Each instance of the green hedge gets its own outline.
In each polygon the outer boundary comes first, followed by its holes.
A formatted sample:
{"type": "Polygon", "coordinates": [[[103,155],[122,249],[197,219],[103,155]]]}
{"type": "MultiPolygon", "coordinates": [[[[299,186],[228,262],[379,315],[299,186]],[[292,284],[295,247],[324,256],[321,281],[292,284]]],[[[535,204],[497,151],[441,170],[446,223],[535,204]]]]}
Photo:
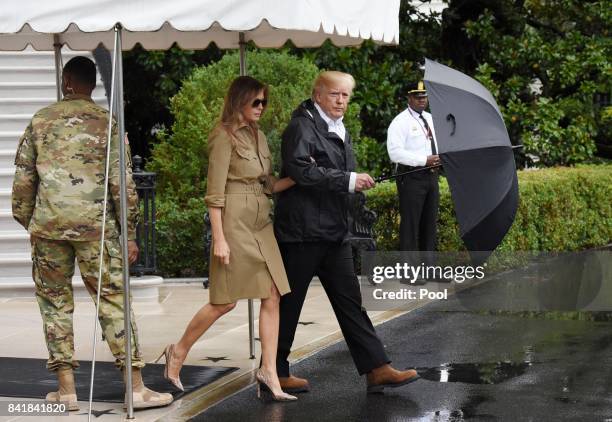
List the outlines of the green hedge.
{"type": "MultiPolygon", "coordinates": [[[[235,53],[228,53],[219,61],[208,66],[197,68],[189,78],[185,80],[178,94],[171,99],[171,111],[175,120],[171,131],[162,131],[158,134],[159,142],[154,148],[146,169],[156,172],[158,176],[158,196],[167,201],[179,202],[183,206],[189,198],[205,196],[208,163],[207,150],[208,136],[218,120],[221,112],[224,97],[231,82],[239,73],[239,55],[235,53]]],[[[260,127],[267,137],[274,158],[273,163],[278,167],[279,159],[281,130],[285,128],[293,111],[299,103],[310,96],[312,84],[319,71],[317,67],[306,59],[299,59],[282,52],[270,51],[256,51],[249,54],[247,62],[248,74],[269,85],[269,103],[260,123],[260,127]]],[[[354,106],[350,112],[353,126],[358,125],[357,115],[359,110],[354,106]]]]}
{"type": "MultiPolygon", "coordinates": [[[[498,250],[503,251],[566,251],[577,250],[609,244],[612,240],[612,165],[563,167],[518,172],[520,197],[518,211],[513,225],[498,250]]],[[[367,192],[367,206],[379,214],[375,227],[376,239],[379,250],[397,250],[399,246],[399,206],[395,182],[385,182],[367,192]]],[[[448,186],[445,178],[440,178],[440,210],[438,222],[438,250],[443,251],[455,251],[464,249],[459,233],[448,186]]]]}
{"type": "Polygon", "coordinates": [[[203,197],[199,198],[193,198],[188,201],[186,206],[181,206],[173,201],[157,199],[156,204],[157,255],[159,272],[165,277],[187,277],[202,276],[205,272],[207,265],[207,258],[204,251],[204,219],[206,208],[203,197]]]}
{"type": "MultiPolygon", "coordinates": [[[[520,202],[514,224],[498,249],[502,251],[563,251],[578,250],[609,244],[612,240],[612,165],[564,167],[519,172],[520,202]]],[[[161,273],[165,276],[201,276],[206,268],[203,237],[205,205],[202,198],[192,198],[185,207],[169,201],[158,201],[157,217],[158,249],[158,260],[161,273]]],[[[395,183],[386,182],[367,192],[367,206],[376,212],[378,217],[375,227],[376,239],[379,250],[397,250],[399,243],[398,233],[399,225],[398,201],[395,183]]],[[[438,234],[440,251],[455,251],[464,249],[455,217],[446,179],[440,178],[440,207],[438,234]]]]}

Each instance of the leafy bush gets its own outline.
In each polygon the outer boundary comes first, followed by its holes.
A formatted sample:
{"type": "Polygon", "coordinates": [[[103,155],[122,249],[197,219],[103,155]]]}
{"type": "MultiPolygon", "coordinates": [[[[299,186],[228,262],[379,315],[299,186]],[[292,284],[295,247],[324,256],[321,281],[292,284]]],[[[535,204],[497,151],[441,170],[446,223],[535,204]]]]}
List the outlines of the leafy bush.
{"type": "MultiPolygon", "coordinates": [[[[519,172],[519,206],[514,223],[498,250],[503,251],[572,251],[609,244],[612,240],[612,164],[599,166],[581,166],[574,168],[563,167],[519,172]]],[[[367,206],[379,214],[375,227],[377,245],[380,250],[397,250],[399,246],[399,206],[395,182],[384,182],[367,193],[367,206]]],[[[443,251],[455,251],[465,249],[460,238],[449,189],[445,178],[440,178],[440,209],[438,223],[438,250],[443,251]]]]}
{"type": "Polygon", "coordinates": [[[125,116],[126,128],[129,133],[132,152],[148,160],[150,154],[150,150],[157,141],[155,134],[159,129],[171,127],[173,120],[169,106],[170,100],[179,90],[182,81],[190,75],[195,67],[209,64],[220,59],[226,53],[212,44],[204,50],[182,50],[176,44],[167,50],[146,50],[138,45],[133,49],[123,53],[125,108],[125,116]]]}
{"type": "MultiPolygon", "coordinates": [[[[220,114],[224,96],[230,83],[239,74],[239,56],[234,53],[228,53],[217,63],[196,69],[184,83],[180,91],[171,101],[171,110],[175,120],[171,132],[163,131],[158,134],[159,142],[154,148],[146,169],[157,172],[157,220],[159,269],[164,276],[185,276],[202,275],[206,268],[204,253],[204,216],[206,209],[203,199],[206,191],[207,161],[207,139],[220,114]]],[[[319,69],[307,59],[301,59],[277,52],[256,51],[249,54],[247,60],[249,74],[269,85],[270,93],[268,108],[259,125],[266,134],[278,169],[279,162],[280,136],[296,106],[303,100],[309,97],[313,81],[319,69]]],[[[360,130],[358,119],[352,117],[349,130],[360,130]]],[[[348,114],[354,117],[359,112],[358,105],[352,105],[348,114]]]]}
{"type": "Polygon", "coordinates": [[[157,220],[157,246],[158,268],[164,277],[182,277],[201,276],[206,272],[208,258],[205,254],[204,247],[204,217],[206,209],[203,197],[189,199],[184,207],[172,200],[162,200],[158,198],[156,202],[157,220]]]}
{"type": "MultiPolygon", "coordinates": [[[[159,135],[160,142],[155,147],[147,168],[158,173],[158,194],[165,199],[174,198],[182,205],[190,198],[204,196],[206,188],[207,162],[207,139],[221,112],[224,96],[230,83],[239,73],[239,56],[235,52],[225,55],[220,61],[205,67],[199,68],[184,82],[180,91],[171,101],[171,110],[175,119],[171,133],[163,130],[159,135]]],[[[314,79],[318,73],[318,68],[307,59],[300,59],[281,52],[263,51],[249,52],[247,60],[248,74],[269,85],[270,89],[268,106],[259,125],[267,137],[278,169],[280,136],[290,118],[292,112],[301,101],[309,97],[314,79]]],[[[350,111],[354,116],[359,110],[353,106],[350,111]]]]}
{"type": "MultiPolygon", "coordinates": [[[[612,165],[582,166],[574,168],[556,168],[519,172],[520,199],[515,222],[499,248],[500,251],[566,251],[577,250],[609,244],[612,240],[612,165]]],[[[201,198],[193,198],[182,208],[172,201],[158,201],[158,259],[162,273],[166,276],[180,276],[203,275],[206,267],[203,238],[205,205],[201,198]]],[[[399,245],[399,208],[396,188],[394,182],[383,182],[367,193],[367,206],[379,215],[375,225],[376,242],[379,250],[397,250],[399,245]]],[[[451,198],[446,179],[440,178],[440,210],[438,222],[438,249],[443,252],[464,250],[454,212],[451,198]]]]}
{"type": "Polygon", "coordinates": [[[391,174],[393,169],[392,163],[389,159],[386,147],[386,143],[380,143],[368,136],[363,136],[360,138],[354,140],[353,145],[356,157],[357,165],[357,171],[367,173],[373,176],[373,177],[385,174],[391,174]]]}

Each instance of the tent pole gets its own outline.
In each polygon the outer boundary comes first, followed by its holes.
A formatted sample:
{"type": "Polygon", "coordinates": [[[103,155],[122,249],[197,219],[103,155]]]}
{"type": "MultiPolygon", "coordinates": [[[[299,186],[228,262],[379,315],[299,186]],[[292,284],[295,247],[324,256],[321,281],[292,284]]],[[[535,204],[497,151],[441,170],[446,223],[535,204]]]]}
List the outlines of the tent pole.
{"type": "MultiPolygon", "coordinates": [[[[105,235],[107,214],[107,206],[104,206],[102,220],[101,235],[99,249],[99,263],[95,305],[96,309],[93,321],[93,326],[92,357],[89,396],[88,422],[91,422],[92,407],[93,401],[93,388],[95,376],[96,350],[97,333],[98,325],[100,300],[101,298],[101,284],[103,276],[105,235]]],[[[105,163],[104,203],[108,204],[108,181],[110,169],[110,160],[113,118],[112,118],[114,109],[117,103],[115,100],[116,92],[117,64],[117,34],[115,34],[112,68],[109,117],[107,131],[107,141],[105,163]]]]}
{"type": "Polygon", "coordinates": [[[127,217],[126,162],[125,131],[123,84],[122,49],[122,28],[120,24],[115,25],[115,31],[117,35],[117,80],[116,78],[117,87],[116,104],[119,140],[120,205],[121,242],[124,295],[125,352],[125,370],[126,376],[125,383],[127,403],[127,419],[134,419],[133,410],[132,367],[132,336],[130,278],[129,271],[127,217]]]}
{"type": "MultiPolygon", "coordinates": [[[[254,306],[253,299],[248,299],[248,316],[249,338],[250,359],[255,359],[255,346],[254,323],[254,306]]],[[[245,33],[240,31],[239,36],[239,48],[240,70],[240,76],[247,76],[246,59],[246,48],[245,33]]]]}
{"type": "Polygon", "coordinates": [[[62,84],[62,77],[61,75],[63,66],[61,52],[62,45],[60,42],[59,34],[53,34],[54,48],[55,69],[56,83],[56,96],[58,103],[62,98],[61,86],[62,84]]]}
{"type": "Polygon", "coordinates": [[[246,76],[247,74],[246,61],[246,46],[247,44],[245,40],[245,33],[240,31],[239,36],[239,48],[240,70],[240,76],[246,76]]]}

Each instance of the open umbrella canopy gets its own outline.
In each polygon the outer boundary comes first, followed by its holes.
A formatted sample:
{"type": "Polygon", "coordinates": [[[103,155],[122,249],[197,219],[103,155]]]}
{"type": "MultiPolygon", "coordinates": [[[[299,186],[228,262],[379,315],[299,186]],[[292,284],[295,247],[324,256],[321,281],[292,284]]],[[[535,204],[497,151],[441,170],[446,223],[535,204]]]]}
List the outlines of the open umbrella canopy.
{"type": "Polygon", "coordinates": [[[320,0],[298,1],[274,0],[108,0],[57,0],[52,1],[24,0],[0,7],[0,50],[23,50],[28,44],[39,50],[52,50],[57,42],[76,50],[92,50],[101,43],[108,48],[113,48],[114,24],[121,23],[123,30],[122,49],[129,50],[139,43],[146,49],[167,49],[175,42],[184,49],[204,49],[213,41],[221,48],[239,48],[239,32],[245,33],[245,41],[253,41],[258,47],[280,47],[289,39],[298,47],[320,46],[328,38],[337,46],[357,45],[367,38],[383,44],[397,44],[399,40],[399,0],[383,0],[375,2],[368,0],[320,0]],[[59,34],[59,39],[55,42],[51,34],[59,34]]]}
{"type": "Polygon", "coordinates": [[[482,252],[471,256],[482,262],[499,245],[513,223],[518,205],[518,183],[512,147],[502,115],[494,99],[487,89],[475,80],[464,74],[426,58],[424,79],[432,113],[439,153],[449,184],[462,239],[469,250],[482,252]]]}

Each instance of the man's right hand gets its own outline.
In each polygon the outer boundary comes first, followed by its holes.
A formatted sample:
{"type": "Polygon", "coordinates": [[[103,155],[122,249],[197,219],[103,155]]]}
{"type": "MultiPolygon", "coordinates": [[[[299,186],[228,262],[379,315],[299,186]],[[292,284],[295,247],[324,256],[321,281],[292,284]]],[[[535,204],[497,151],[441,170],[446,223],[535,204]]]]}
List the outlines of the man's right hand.
{"type": "Polygon", "coordinates": [[[426,166],[435,166],[440,164],[441,163],[439,157],[439,155],[431,155],[427,157],[426,166]]]}
{"type": "Polygon", "coordinates": [[[133,240],[129,241],[128,242],[128,260],[130,264],[132,264],[137,261],[139,253],[139,250],[137,242],[133,240]]]}
{"type": "Polygon", "coordinates": [[[358,192],[370,189],[370,188],[374,187],[375,183],[375,182],[371,176],[366,173],[358,173],[356,174],[355,185],[355,191],[358,192]]]}

